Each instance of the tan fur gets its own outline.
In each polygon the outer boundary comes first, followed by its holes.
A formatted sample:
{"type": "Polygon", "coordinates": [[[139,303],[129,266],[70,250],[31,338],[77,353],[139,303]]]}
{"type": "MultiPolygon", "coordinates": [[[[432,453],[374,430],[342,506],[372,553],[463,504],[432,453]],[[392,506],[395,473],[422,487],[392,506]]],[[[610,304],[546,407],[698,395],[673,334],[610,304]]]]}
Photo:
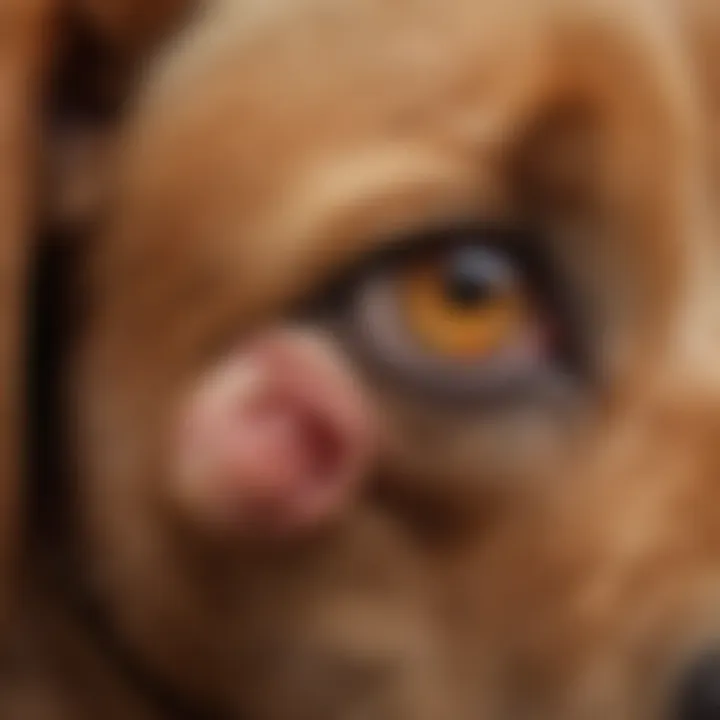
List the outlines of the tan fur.
{"type": "MultiPolygon", "coordinates": [[[[712,567],[713,553],[674,545],[667,521],[706,499],[714,409],[699,410],[699,394],[710,407],[720,384],[706,364],[714,317],[702,310],[714,296],[705,123],[697,73],[672,15],[651,0],[519,0],[486,4],[471,0],[217,0],[178,40],[151,74],[122,142],[119,192],[85,279],[89,311],[76,352],[69,357],[66,411],[70,450],[77,463],[77,537],[63,538],[74,582],[89,589],[135,658],[180,696],[226,717],[265,720],[361,718],[401,720],[540,718],[652,717],[657,699],[618,652],[632,640],[628,597],[661,600],[657,560],[669,546],[698,568],[712,567]],[[259,325],[275,323],[338,270],[412,228],[466,216],[495,220],[528,218],[544,227],[550,247],[576,283],[594,361],[593,380],[534,412],[460,415],[398,390],[359,365],[357,371],[385,417],[383,455],[373,480],[383,485],[380,499],[371,490],[342,526],[325,536],[276,552],[214,546],[188,526],[168,496],[168,445],[175,410],[185,388],[218,352],[259,325]]],[[[49,704],[62,720],[95,718],[98,704],[131,718],[134,702],[154,717],[168,717],[119,675],[52,579],[42,579],[38,615],[29,658],[62,658],[40,675],[51,688],[49,704]],[[102,679],[77,689],[87,672],[102,679]]],[[[668,667],[683,651],[676,643],[663,655],[653,643],[669,640],[662,622],[639,647],[658,658],[656,682],[669,689],[668,667]]],[[[702,583],[677,600],[686,608],[711,597],[702,583]]],[[[713,520],[692,528],[704,548],[713,520]]],[[[41,547],[38,575],[52,561],[41,547]]]]}
{"type": "Polygon", "coordinates": [[[720,161],[720,47],[718,41],[720,34],[720,5],[712,0],[672,0],[680,6],[681,17],[685,19],[691,55],[695,60],[698,73],[704,89],[704,97],[710,120],[710,127],[713,138],[711,148],[712,157],[717,166],[720,161]]]}
{"type": "MultiPolygon", "coordinates": [[[[680,717],[679,696],[694,665],[717,648],[720,635],[720,546],[717,495],[720,426],[717,363],[717,296],[711,292],[695,304],[686,324],[704,337],[686,340],[684,361],[613,431],[595,459],[597,465],[578,490],[563,484],[494,538],[484,557],[485,581],[498,590],[481,606],[481,635],[503,660],[493,668],[492,683],[487,685],[490,713],[557,720],[608,718],[628,720],[680,717]]],[[[705,157],[712,180],[707,198],[712,216],[717,217],[720,66],[720,5],[712,0],[680,0],[672,5],[679,11],[689,54],[697,73],[707,125],[705,157]]],[[[715,230],[704,273],[699,267],[696,276],[717,282],[717,234],[715,230]]]]}

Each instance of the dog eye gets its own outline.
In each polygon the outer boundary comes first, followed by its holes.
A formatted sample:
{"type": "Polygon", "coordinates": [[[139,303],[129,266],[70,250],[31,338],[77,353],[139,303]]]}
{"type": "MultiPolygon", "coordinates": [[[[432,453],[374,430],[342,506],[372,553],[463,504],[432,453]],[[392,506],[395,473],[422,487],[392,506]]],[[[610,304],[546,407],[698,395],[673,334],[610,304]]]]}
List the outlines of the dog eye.
{"type": "Polygon", "coordinates": [[[521,234],[466,230],[444,231],[421,243],[410,243],[390,257],[382,258],[360,273],[352,284],[349,317],[345,315],[343,333],[348,334],[359,356],[375,366],[392,372],[399,383],[412,384],[415,389],[443,394],[461,400],[521,388],[542,374],[559,369],[562,337],[557,333],[563,327],[548,289],[554,283],[521,234]]]}
{"type": "Polygon", "coordinates": [[[532,306],[522,275],[511,258],[494,249],[477,245],[465,245],[440,251],[421,261],[397,269],[392,284],[391,293],[406,331],[422,351],[458,362],[476,362],[502,351],[526,333],[534,321],[532,306]]]}

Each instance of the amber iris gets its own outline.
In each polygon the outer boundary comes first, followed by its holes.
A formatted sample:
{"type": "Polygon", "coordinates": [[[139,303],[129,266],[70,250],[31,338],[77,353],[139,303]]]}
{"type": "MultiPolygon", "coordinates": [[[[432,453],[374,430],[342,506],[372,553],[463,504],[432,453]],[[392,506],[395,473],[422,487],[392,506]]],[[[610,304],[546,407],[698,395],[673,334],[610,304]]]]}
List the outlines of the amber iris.
{"type": "Polygon", "coordinates": [[[427,351],[453,360],[468,361],[484,358],[517,341],[532,321],[527,287],[511,256],[499,250],[480,246],[465,246],[460,248],[443,249],[406,266],[398,279],[397,291],[405,322],[415,341],[427,351]]]}

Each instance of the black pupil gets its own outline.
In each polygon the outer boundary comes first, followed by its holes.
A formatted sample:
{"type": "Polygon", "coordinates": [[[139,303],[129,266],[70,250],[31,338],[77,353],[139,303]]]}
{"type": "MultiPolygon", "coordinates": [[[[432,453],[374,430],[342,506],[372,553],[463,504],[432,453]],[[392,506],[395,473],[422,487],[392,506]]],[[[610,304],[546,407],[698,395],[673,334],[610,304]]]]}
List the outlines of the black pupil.
{"type": "Polygon", "coordinates": [[[475,246],[462,246],[449,252],[444,262],[443,275],[443,283],[445,295],[452,305],[464,309],[470,309],[491,301],[509,287],[514,281],[514,274],[510,261],[497,251],[487,248],[475,246]]]}

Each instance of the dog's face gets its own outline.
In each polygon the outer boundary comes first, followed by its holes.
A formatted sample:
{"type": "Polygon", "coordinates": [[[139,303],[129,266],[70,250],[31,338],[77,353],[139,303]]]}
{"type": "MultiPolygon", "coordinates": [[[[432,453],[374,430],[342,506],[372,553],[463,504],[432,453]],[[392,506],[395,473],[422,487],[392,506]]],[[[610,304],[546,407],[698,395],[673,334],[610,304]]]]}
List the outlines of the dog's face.
{"type": "MultiPolygon", "coordinates": [[[[71,416],[76,442],[80,558],[89,568],[85,581],[132,652],[173,688],[227,709],[281,719],[302,706],[311,718],[346,716],[370,696],[389,717],[474,717],[483,700],[484,663],[500,640],[483,629],[493,610],[476,596],[504,597],[504,584],[525,568],[508,550],[503,572],[477,547],[497,547],[486,535],[516,527],[527,501],[559,487],[567,494],[641,471],[602,465],[603,449],[670,377],[694,377],[695,344],[712,326],[698,309],[710,293],[697,111],[671,23],[653,3],[589,0],[488,3],[461,0],[238,2],[219,0],[185,33],[152,74],[125,139],[121,180],[111,229],[101,240],[91,279],[90,310],[72,369],[71,416]],[[341,688],[331,700],[318,688],[341,688]]],[[[657,457],[656,437],[647,431],[637,455],[657,457]]],[[[563,595],[548,604],[562,615],[563,595]]],[[[699,482],[704,464],[686,472],[699,482]]]]}

